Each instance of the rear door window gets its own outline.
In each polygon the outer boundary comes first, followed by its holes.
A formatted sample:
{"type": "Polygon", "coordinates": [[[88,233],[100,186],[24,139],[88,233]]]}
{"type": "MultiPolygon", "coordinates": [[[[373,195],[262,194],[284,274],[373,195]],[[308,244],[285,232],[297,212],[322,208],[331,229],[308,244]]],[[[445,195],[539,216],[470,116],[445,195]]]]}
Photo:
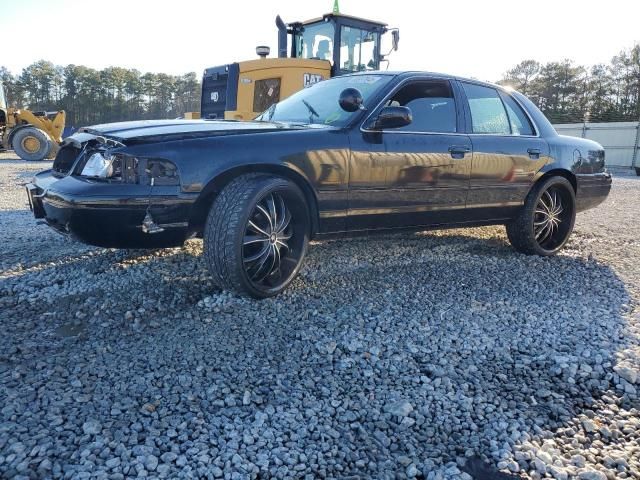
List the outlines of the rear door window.
{"type": "Polygon", "coordinates": [[[472,126],[472,132],[479,134],[490,134],[511,135],[511,130],[509,120],[505,107],[496,89],[479,85],[461,82],[467,97],[471,114],[472,126]]]}

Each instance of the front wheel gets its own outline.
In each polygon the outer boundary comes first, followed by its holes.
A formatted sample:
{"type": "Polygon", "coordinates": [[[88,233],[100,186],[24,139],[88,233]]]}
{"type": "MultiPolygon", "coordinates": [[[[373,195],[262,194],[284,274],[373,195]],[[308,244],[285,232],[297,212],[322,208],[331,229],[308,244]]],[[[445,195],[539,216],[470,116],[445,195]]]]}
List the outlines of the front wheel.
{"type": "Polygon", "coordinates": [[[506,225],[507,236],[513,247],[519,252],[531,255],[549,256],[558,252],[566,243],[574,227],[576,211],[575,206],[575,192],[570,182],[564,177],[554,176],[540,182],[530,192],[520,213],[516,218],[506,225]]]}
{"type": "Polygon", "coordinates": [[[298,273],[307,249],[310,229],[310,218],[305,196],[296,184],[287,179],[264,174],[247,174],[234,179],[222,190],[213,203],[206,222],[204,236],[204,255],[215,281],[222,287],[258,298],[272,297],[283,291],[298,273]]]}

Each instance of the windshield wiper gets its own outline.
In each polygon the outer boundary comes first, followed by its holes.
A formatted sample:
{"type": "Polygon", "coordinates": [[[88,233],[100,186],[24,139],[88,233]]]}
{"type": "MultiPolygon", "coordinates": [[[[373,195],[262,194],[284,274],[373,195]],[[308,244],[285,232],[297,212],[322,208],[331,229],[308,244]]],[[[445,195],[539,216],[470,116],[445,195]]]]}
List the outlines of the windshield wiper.
{"type": "Polygon", "coordinates": [[[268,121],[270,121],[274,115],[275,113],[277,103],[275,103],[271,105],[268,110],[268,121]]]}
{"type": "Polygon", "coordinates": [[[272,121],[271,120],[275,113],[277,103],[275,103],[270,106],[255,119],[255,121],[266,122],[272,121]]]}
{"type": "Polygon", "coordinates": [[[320,118],[319,114],[317,112],[310,103],[309,103],[304,99],[302,99],[302,101],[307,108],[310,113],[309,122],[311,125],[313,122],[313,118],[314,116],[318,118],[320,118]]]}

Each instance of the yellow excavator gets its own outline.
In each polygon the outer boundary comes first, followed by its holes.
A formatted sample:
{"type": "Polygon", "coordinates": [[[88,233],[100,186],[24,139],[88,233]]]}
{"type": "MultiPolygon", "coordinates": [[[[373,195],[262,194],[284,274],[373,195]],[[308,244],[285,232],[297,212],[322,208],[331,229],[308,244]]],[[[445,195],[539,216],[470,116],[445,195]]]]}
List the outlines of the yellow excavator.
{"type": "Polygon", "coordinates": [[[8,150],[13,149],[20,158],[30,161],[36,161],[54,157],[62,140],[62,135],[65,125],[66,116],[64,111],[50,112],[33,112],[29,110],[12,108],[7,106],[4,87],[0,82],[0,149],[8,150]]]}
{"type": "Polygon", "coordinates": [[[378,70],[389,54],[398,48],[399,32],[398,28],[389,28],[383,23],[339,13],[336,1],[333,12],[311,20],[286,24],[278,15],[275,22],[278,29],[278,58],[267,58],[270,52],[268,46],[257,46],[256,52],[260,58],[206,69],[203,76],[202,87],[201,112],[187,113],[185,118],[242,120],[251,120],[274,104],[290,95],[319,81],[339,75],[368,70],[378,70]],[[387,54],[381,53],[382,35],[391,33],[392,48],[387,54]]]}

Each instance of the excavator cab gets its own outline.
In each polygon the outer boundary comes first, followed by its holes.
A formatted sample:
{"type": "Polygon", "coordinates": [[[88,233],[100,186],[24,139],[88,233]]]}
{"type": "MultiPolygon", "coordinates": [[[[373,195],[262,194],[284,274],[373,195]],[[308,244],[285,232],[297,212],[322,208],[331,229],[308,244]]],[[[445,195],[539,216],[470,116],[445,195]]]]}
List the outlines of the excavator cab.
{"type": "MultiPolygon", "coordinates": [[[[279,17],[275,20],[279,30],[279,57],[286,56],[286,46],[287,34],[292,37],[290,56],[293,58],[327,60],[331,62],[331,76],[370,70],[378,70],[384,58],[380,50],[382,35],[387,32],[387,26],[383,23],[346,15],[330,13],[319,18],[300,23],[295,23],[285,26],[279,17]]],[[[397,33],[394,33],[394,39],[397,39],[397,33]]]]}
{"type": "Polygon", "coordinates": [[[203,76],[202,86],[201,113],[185,114],[185,118],[251,120],[274,104],[302,89],[334,76],[369,70],[378,70],[386,55],[381,53],[381,39],[385,33],[392,32],[392,50],[397,50],[399,35],[398,29],[390,29],[383,23],[337,13],[330,13],[308,21],[285,24],[279,16],[275,19],[278,30],[278,58],[267,58],[270,52],[268,46],[260,46],[255,50],[260,58],[206,69],[203,76]]]}

